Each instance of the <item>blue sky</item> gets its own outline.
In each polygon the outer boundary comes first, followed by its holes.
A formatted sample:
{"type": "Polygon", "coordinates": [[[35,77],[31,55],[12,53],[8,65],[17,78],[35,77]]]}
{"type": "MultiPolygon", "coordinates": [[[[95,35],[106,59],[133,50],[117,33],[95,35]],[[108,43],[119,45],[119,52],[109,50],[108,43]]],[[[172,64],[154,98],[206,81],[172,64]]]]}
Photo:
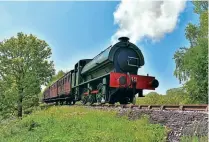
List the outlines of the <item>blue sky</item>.
{"type": "MultiPolygon", "coordinates": [[[[73,65],[80,59],[85,58],[92,58],[98,54],[102,50],[108,47],[110,42],[111,38],[118,29],[120,27],[116,24],[114,24],[114,17],[113,15],[120,1],[110,2],[95,2],[90,2],[0,2],[0,40],[10,37],[21,31],[27,33],[31,33],[46,41],[52,49],[52,60],[53,58],[57,70],[63,69],[64,71],[72,69],[73,65]]],[[[198,17],[193,12],[193,7],[191,2],[187,2],[184,10],[178,18],[178,22],[172,32],[165,34],[159,41],[154,42],[149,38],[144,38],[137,43],[137,44],[144,54],[145,60],[145,66],[139,74],[150,73],[148,74],[154,76],[159,80],[160,84],[159,88],[155,91],[164,94],[167,89],[180,86],[179,82],[173,75],[175,67],[173,56],[176,50],[180,47],[190,45],[184,36],[184,30],[186,25],[190,22],[197,23],[198,17]]]]}

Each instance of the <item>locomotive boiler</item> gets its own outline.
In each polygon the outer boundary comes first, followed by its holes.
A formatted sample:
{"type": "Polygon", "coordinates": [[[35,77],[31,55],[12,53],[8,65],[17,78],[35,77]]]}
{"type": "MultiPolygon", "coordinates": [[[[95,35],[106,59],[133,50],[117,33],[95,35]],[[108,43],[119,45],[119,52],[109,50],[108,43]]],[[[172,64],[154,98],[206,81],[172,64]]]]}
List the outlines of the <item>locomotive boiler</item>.
{"type": "Polygon", "coordinates": [[[143,89],[152,90],[158,87],[159,83],[155,78],[156,77],[148,76],[137,75],[138,70],[145,64],[143,55],[140,49],[133,43],[129,42],[129,38],[125,37],[119,38],[119,42],[109,47],[96,56],[92,59],[83,59],[79,61],[75,64],[74,69],[65,74],[62,78],[57,81],[44,92],[44,102],[58,102],[75,103],[76,101],[80,101],[84,104],[89,103],[91,104],[96,103],[108,103],[113,104],[117,102],[122,103],[120,104],[134,103],[136,94],[139,97],[143,97],[143,89]]]}

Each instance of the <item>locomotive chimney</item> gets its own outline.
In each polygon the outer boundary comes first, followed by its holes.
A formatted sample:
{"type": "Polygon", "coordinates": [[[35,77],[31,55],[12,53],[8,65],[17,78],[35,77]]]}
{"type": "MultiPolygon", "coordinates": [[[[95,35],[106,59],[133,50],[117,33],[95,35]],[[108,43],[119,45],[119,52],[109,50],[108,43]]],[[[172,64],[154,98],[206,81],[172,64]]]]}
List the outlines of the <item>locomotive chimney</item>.
{"type": "Polygon", "coordinates": [[[129,41],[129,38],[127,37],[120,37],[118,40],[121,42],[125,42],[129,41]]]}

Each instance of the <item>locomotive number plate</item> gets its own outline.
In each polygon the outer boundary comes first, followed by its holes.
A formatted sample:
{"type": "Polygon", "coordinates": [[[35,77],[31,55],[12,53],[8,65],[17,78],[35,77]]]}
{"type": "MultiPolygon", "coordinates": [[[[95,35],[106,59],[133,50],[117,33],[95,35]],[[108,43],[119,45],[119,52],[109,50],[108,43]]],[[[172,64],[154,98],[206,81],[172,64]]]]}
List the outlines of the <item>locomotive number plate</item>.
{"type": "Polygon", "coordinates": [[[132,81],[137,82],[137,77],[132,76],[132,78],[131,76],[132,81]]]}

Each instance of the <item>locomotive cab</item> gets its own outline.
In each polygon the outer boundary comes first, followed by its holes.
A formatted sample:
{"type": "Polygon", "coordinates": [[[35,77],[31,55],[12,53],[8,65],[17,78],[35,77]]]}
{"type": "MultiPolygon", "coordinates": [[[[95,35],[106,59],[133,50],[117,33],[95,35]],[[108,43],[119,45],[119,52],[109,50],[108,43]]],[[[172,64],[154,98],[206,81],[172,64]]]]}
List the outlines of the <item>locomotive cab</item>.
{"type": "Polygon", "coordinates": [[[73,84],[72,86],[73,90],[73,94],[75,95],[76,100],[80,100],[81,98],[81,93],[80,93],[82,89],[79,87],[79,84],[83,82],[84,81],[84,77],[81,75],[81,71],[85,65],[89,63],[92,59],[83,59],[81,60],[80,60],[75,64],[73,76],[73,82],[72,80],[73,84]]]}

